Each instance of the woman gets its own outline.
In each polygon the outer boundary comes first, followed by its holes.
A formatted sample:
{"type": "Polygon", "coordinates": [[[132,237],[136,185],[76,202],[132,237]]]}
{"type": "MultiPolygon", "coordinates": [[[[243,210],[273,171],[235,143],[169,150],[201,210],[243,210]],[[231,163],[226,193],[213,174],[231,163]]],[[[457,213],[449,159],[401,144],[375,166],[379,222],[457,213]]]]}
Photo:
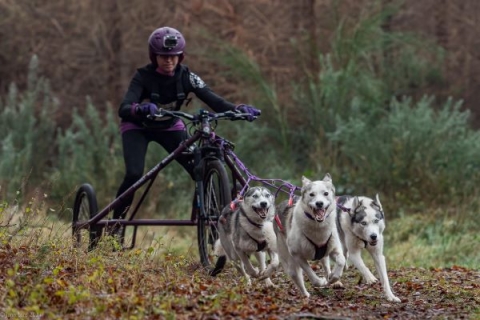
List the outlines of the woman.
{"type": "MultiPolygon", "coordinates": [[[[162,27],[153,31],[148,40],[150,64],[138,69],[131,80],[128,89],[120,106],[119,113],[121,120],[120,126],[122,137],[123,153],[126,171],[123,181],[117,193],[117,198],[143,176],[148,142],[153,141],[159,144],[168,152],[172,152],[181,142],[187,138],[187,132],[183,121],[177,118],[172,118],[161,121],[149,120],[147,116],[156,114],[159,108],[174,110],[179,110],[191,91],[215,112],[223,112],[231,110],[237,110],[251,115],[250,121],[260,114],[260,110],[248,105],[236,105],[227,101],[213,92],[199,77],[182,64],[186,42],[182,34],[176,29],[169,27],[162,27]]],[[[114,211],[113,219],[124,219],[129,208],[133,201],[133,195],[124,198],[121,204],[114,211]]],[[[193,178],[193,164],[184,157],[177,160],[193,178]]],[[[119,230],[118,226],[112,230],[114,234],[119,230]]]]}

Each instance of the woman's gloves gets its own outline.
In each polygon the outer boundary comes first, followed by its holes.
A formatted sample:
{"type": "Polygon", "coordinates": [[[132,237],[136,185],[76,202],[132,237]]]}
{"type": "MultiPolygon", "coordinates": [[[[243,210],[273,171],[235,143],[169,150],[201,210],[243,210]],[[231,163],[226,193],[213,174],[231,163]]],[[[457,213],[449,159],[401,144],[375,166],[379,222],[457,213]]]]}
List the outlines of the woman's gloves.
{"type": "Polygon", "coordinates": [[[132,106],[132,110],[135,115],[147,117],[145,116],[153,116],[158,113],[159,110],[155,103],[148,102],[148,103],[137,104],[133,104],[132,106]]]}
{"type": "Polygon", "coordinates": [[[250,105],[242,104],[238,105],[237,105],[235,109],[236,110],[240,111],[242,113],[247,113],[251,115],[246,119],[251,122],[251,121],[255,120],[257,116],[261,115],[261,110],[257,109],[254,107],[250,105]]]}
{"type": "MultiPolygon", "coordinates": [[[[159,113],[159,109],[156,104],[149,102],[139,104],[132,104],[132,114],[145,117],[149,116],[153,116],[159,113]]],[[[250,122],[256,119],[261,114],[261,110],[257,109],[253,106],[244,104],[241,104],[236,106],[235,110],[243,113],[250,114],[246,119],[250,122]]]]}

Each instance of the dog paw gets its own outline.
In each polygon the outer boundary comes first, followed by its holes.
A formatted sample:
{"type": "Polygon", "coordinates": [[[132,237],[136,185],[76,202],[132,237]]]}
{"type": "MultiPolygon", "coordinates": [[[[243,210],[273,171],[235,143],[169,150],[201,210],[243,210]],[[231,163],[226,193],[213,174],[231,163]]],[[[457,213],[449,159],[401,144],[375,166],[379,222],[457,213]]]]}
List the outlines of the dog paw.
{"type": "Polygon", "coordinates": [[[387,300],[391,302],[395,302],[398,303],[402,301],[397,297],[393,295],[392,296],[388,296],[387,299],[387,300]]]}
{"type": "Polygon", "coordinates": [[[260,273],[258,269],[259,268],[253,267],[252,270],[247,271],[247,274],[252,277],[254,278],[258,278],[260,275],[260,273]]]}
{"type": "Polygon", "coordinates": [[[277,286],[272,282],[270,278],[266,278],[264,282],[266,287],[272,288],[276,288],[277,286]]]}
{"type": "Polygon", "coordinates": [[[363,280],[364,283],[368,285],[376,283],[379,280],[375,277],[374,276],[370,277],[365,277],[363,280]]]}
{"type": "Polygon", "coordinates": [[[268,269],[264,271],[259,274],[258,279],[259,280],[264,280],[270,278],[270,276],[271,276],[273,272],[268,272],[268,269]]]}
{"type": "Polygon", "coordinates": [[[345,288],[342,282],[341,281],[337,281],[331,284],[331,286],[332,288],[337,289],[343,289],[345,288]]]}
{"type": "Polygon", "coordinates": [[[263,280],[270,277],[275,273],[276,269],[276,267],[269,265],[264,271],[260,272],[259,277],[258,275],[259,280],[263,280]]]}
{"type": "Polygon", "coordinates": [[[327,278],[321,277],[320,277],[314,281],[312,281],[312,286],[317,287],[325,287],[328,283],[326,279],[327,278]]]}
{"type": "Polygon", "coordinates": [[[333,273],[331,274],[330,275],[328,279],[328,284],[331,285],[339,281],[340,277],[339,275],[333,273]]]}

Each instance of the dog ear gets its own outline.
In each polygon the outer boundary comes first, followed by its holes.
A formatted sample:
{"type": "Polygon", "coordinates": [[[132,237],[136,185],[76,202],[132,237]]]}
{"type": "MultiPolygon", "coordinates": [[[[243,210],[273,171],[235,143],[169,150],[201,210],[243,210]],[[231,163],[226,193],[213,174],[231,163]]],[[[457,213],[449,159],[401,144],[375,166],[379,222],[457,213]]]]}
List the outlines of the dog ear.
{"type": "Polygon", "coordinates": [[[375,199],[375,202],[379,207],[382,212],[383,210],[383,208],[379,198],[378,192],[375,197],[376,201],[375,199]]]}
{"type": "Polygon", "coordinates": [[[357,209],[361,204],[361,203],[358,197],[356,195],[353,199],[352,206],[350,213],[353,214],[354,214],[357,209]]]}
{"type": "Polygon", "coordinates": [[[331,175],[328,173],[327,172],[323,179],[323,181],[328,182],[330,182],[331,184],[332,180],[331,175]]]}
{"type": "Polygon", "coordinates": [[[311,180],[307,178],[304,176],[302,176],[302,186],[304,186],[312,182],[311,181],[311,180]]]}

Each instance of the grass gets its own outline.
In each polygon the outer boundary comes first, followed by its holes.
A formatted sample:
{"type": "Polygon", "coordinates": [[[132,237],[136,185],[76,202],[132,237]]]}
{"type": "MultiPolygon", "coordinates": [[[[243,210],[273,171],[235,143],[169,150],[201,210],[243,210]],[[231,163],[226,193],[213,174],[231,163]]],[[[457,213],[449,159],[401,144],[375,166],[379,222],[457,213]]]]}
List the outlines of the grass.
{"type": "MultiPolygon", "coordinates": [[[[310,300],[302,299],[292,284],[281,271],[272,278],[278,288],[268,290],[256,281],[249,288],[232,266],[215,278],[211,278],[199,263],[196,242],[196,231],[194,227],[141,227],[137,236],[137,246],[133,250],[117,252],[112,251],[112,239],[104,238],[97,249],[89,253],[75,249],[72,240],[70,223],[58,222],[54,213],[31,201],[26,207],[3,205],[1,210],[0,251],[0,318],[13,319],[162,319],[222,318],[229,319],[240,318],[283,319],[289,315],[317,315],[361,319],[392,318],[413,319],[418,318],[451,319],[457,318],[478,319],[480,315],[479,261],[473,245],[479,241],[475,233],[455,233],[469,228],[453,224],[451,219],[433,219],[433,215],[419,215],[405,216],[388,222],[385,249],[392,291],[403,300],[399,305],[383,300],[381,286],[377,284],[369,286],[359,284],[359,273],[349,268],[342,279],[346,289],[341,290],[308,288],[312,295],[310,300]]],[[[368,266],[373,269],[371,260],[364,254],[368,266]]]]}

